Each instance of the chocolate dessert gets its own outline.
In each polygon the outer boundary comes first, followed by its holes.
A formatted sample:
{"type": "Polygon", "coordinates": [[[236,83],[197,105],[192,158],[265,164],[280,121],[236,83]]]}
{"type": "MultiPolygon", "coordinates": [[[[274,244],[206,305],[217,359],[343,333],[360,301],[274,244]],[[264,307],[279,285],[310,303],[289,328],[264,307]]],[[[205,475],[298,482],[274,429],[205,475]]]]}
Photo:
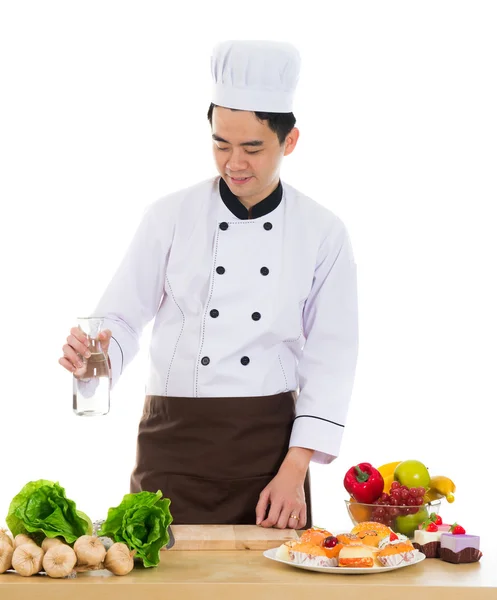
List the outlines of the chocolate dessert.
{"type": "Polygon", "coordinates": [[[479,561],[482,555],[479,549],[480,540],[479,536],[474,535],[442,533],[440,540],[440,557],[442,560],[456,564],[475,562],[479,561]]]}
{"type": "Polygon", "coordinates": [[[478,549],[468,547],[458,552],[454,552],[447,548],[440,548],[440,558],[445,561],[456,564],[465,563],[470,563],[479,561],[483,553],[478,549]]]}
{"type": "Polygon", "coordinates": [[[416,542],[413,542],[413,546],[421,552],[428,558],[440,558],[440,541],[432,541],[422,545],[416,542]]]}

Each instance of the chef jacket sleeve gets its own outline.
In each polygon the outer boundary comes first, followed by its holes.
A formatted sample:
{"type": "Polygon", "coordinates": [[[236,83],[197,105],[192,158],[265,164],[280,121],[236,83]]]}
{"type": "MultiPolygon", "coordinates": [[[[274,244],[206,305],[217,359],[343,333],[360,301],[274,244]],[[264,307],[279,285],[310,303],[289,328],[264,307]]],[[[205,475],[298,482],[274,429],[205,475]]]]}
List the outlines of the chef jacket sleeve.
{"type": "Polygon", "coordinates": [[[139,349],[139,339],[145,325],[156,315],[164,293],[166,255],[170,246],[172,234],[170,224],[167,219],[161,218],[162,211],[157,203],[152,203],[146,208],[139,225],[121,263],[95,309],[92,315],[105,317],[103,328],[111,330],[112,336],[109,346],[109,355],[112,373],[111,387],[115,386],[125,367],[132,361],[139,349]]]}
{"type": "Polygon", "coordinates": [[[314,449],[311,461],[326,464],[338,456],[354,381],[358,350],[358,321],[356,264],[354,258],[349,236],[343,223],[337,217],[332,230],[322,243],[318,255],[312,287],[303,309],[303,328],[306,341],[298,367],[300,392],[296,402],[296,414],[289,445],[314,449]]]}

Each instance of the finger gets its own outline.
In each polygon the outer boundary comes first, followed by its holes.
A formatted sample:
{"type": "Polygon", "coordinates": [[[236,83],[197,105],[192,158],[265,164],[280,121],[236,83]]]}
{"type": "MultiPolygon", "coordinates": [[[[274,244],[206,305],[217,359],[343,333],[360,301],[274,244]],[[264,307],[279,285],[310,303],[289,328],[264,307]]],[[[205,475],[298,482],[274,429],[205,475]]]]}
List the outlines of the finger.
{"type": "Polygon", "coordinates": [[[87,346],[89,346],[89,340],[87,335],[78,327],[72,327],[70,331],[70,335],[74,336],[76,339],[87,346]]]}
{"type": "Polygon", "coordinates": [[[256,524],[259,525],[265,519],[268,503],[270,493],[268,489],[264,489],[261,493],[255,510],[256,514],[256,524]]]}
{"type": "Polygon", "coordinates": [[[297,527],[295,528],[300,529],[304,529],[306,525],[307,521],[307,507],[305,503],[304,504],[300,510],[299,516],[300,516],[297,527]]]}
{"type": "Polygon", "coordinates": [[[61,364],[64,368],[73,373],[76,370],[74,366],[68,359],[64,357],[59,359],[59,364],[61,364]]]}
{"type": "Polygon", "coordinates": [[[68,336],[67,341],[69,345],[74,351],[87,358],[90,358],[91,353],[86,344],[82,342],[72,334],[68,336]]]}
{"type": "Polygon", "coordinates": [[[288,527],[292,529],[296,529],[300,528],[302,509],[294,508],[289,517],[288,523],[288,527]]]}
{"type": "Polygon", "coordinates": [[[270,510],[267,518],[263,522],[262,520],[261,526],[266,527],[272,527],[277,524],[282,510],[283,506],[281,501],[277,501],[275,502],[271,502],[270,510]]]}
{"type": "Polygon", "coordinates": [[[291,506],[283,506],[277,523],[276,527],[281,529],[288,528],[295,528],[298,522],[298,511],[297,513],[293,511],[291,506]],[[292,519],[292,515],[296,515],[297,519],[293,518],[292,519]]]}
{"type": "Polygon", "coordinates": [[[81,357],[76,353],[72,347],[66,344],[62,348],[63,353],[64,357],[76,367],[80,367],[83,366],[83,361],[81,357]]]}
{"type": "Polygon", "coordinates": [[[110,345],[110,341],[112,334],[110,330],[103,330],[103,331],[99,333],[98,338],[101,343],[103,351],[107,353],[110,345]]]}

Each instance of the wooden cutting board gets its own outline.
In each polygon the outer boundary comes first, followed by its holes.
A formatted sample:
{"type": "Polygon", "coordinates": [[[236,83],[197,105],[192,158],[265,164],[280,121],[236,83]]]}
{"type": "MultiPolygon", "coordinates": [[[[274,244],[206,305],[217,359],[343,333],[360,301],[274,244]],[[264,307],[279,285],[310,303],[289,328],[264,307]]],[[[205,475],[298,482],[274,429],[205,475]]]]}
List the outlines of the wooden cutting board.
{"type": "Polygon", "coordinates": [[[175,550],[264,550],[277,547],[288,540],[299,539],[298,533],[292,529],[265,528],[253,525],[176,525],[171,526],[175,541],[174,546],[168,551],[175,550]]]}

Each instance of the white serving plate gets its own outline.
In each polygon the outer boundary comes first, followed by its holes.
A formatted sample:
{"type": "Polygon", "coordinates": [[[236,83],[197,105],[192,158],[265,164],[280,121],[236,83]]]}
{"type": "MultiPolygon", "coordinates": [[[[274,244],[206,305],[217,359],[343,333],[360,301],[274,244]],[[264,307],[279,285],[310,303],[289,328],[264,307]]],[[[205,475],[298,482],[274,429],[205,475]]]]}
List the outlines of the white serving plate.
{"type": "Polygon", "coordinates": [[[324,567],[303,565],[285,561],[276,558],[276,553],[279,548],[273,548],[263,552],[264,556],[269,559],[289,566],[306,570],[331,574],[374,574],[381,573],[415,565],[423,561],[426,557],[424,554],[418,551],[416,554],[416,559],[412,563],[395,566],[388,566],[384,567],[374,566],[370,568],[337,567],[324,567]]]}

